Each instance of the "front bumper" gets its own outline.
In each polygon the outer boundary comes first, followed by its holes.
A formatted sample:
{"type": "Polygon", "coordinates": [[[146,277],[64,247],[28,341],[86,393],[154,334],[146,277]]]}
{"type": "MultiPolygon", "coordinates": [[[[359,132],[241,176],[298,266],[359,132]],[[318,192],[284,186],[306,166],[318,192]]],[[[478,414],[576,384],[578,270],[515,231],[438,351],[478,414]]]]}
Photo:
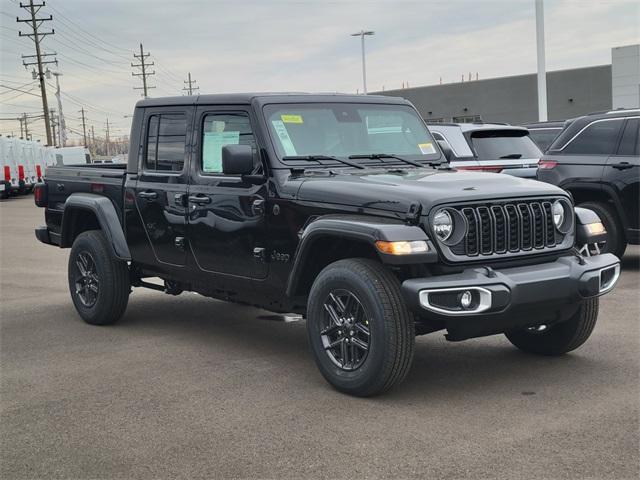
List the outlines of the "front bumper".
{"type": "Polygon", "coordinates": [[[579,258],[575,256],[567,256],[550,263],[496,270],[484,267],[469,268],[461,273],[406,280],[402,285],[402,291],[409,306],[418,317],[442,323],[449,331],[451,339],[461,339],[492,334],[544,323],[552,323],[565,320],[577,310],[582,300],[607,293],[616,285],[620,271],[620,263],[618,258],[610,253],[587,258],[579,258]],[[462,296],[467,291],[468,306],[462,307],[462,296]]]}

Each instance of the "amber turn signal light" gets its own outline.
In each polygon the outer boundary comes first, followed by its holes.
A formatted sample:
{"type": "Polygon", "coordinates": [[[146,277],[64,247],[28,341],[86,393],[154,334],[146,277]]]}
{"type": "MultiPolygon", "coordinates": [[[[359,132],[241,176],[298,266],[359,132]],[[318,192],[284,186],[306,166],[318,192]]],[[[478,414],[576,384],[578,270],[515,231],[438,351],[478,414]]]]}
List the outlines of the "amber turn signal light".
{"type": "Polygon", "coordinates": [[[428,246],[426,241],[397,241],[393,242],[385,241],[377,241],[375,244],[378,250],[383,253],[393,255],[403,255],[419,253],[424,253],[428,251],[428,246]]]}

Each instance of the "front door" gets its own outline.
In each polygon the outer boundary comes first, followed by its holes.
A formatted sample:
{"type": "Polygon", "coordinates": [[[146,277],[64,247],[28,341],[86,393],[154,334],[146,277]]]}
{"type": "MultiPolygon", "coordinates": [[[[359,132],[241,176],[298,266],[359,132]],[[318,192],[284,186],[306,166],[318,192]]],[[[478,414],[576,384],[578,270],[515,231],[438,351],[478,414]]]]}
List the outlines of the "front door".
{"type": "MultiPolygon", "coordinates": [[[[181,266],[185,264],[186,254],[186,200],[188,177],[188,133],[193,107],[174,107],[165,109],[147,109],[144,116],[143,151],[137,180],[134,190],[136,208],[140,217],[144,236],[140,235],[140,240],[147,247],[139,249],[136,256],[138,261],[152,265],[163,264],[170,266],[181,266]]],[[[128,232],[128,236],[132,236],[133,232],[128,232]]]]}
{"type": "MultiPolygon", "coordinates": [[[[267,276],[265,233],[265,218],[267,190],[266,185],[253,185],[243,181],[240,176],[222,174],[221,151],[223,146],[229,144],[242,144],[257,147],[249,111],[235,107],[224,108],[203,106],[197,108],[196,117],[194,158],[190,170],[190,181],[188,195],[189,244],[196,264],[200,271],[261,279],[267,276]]],[[[262,172],[264,167],[256,154],[256,172],[262,172]]]]}

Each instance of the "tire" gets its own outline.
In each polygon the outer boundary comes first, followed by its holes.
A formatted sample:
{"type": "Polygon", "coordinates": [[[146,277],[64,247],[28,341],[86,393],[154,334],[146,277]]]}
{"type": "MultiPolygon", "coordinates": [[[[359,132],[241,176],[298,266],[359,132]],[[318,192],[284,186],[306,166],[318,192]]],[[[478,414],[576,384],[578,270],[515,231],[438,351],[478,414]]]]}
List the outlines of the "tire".
{"type": "Polygon", "coordinates": [[[383,393],[401,382],[405,377],[412,363],[415,339],[414,320],[402,297],[398,279],[388,270],[377,262],[366,259],[346,259],[330,264],[316,277],[310,292],[307,309],[307,331],[314,358],[319,369],[325,379],[339,391],[352,395],[365,397],[383,393]],[[351,306],[360,312],[352,315],[354,321],[350,323],[349,314],[341,314],[336,298],[346,307],[351,306]],[[333,321],[329,312],[330,306],[337,306],[334,310],[340,320],[348,319],[339,327],[340,322],[333,321]],[[335,341],[340,347],[324,348],[335,341]],[[343,353],[352,362],[337,358],[343,353]],[[368,350],[362,349],[361,343],[367,341],[368,350]],[[331,329],[334,333],[322,335],[331,329]],[[343,341],[339,343],[341,333],[343,341]]]}
{"type": "Polygon", "coordinates": [[[68,280],[71,297],[75,307],[81,318],[86,322],[93,325],[108,325],[117,322],[125,312],[127,306],[130,290],[129,272],[126,262],[116,259],[112,254],[104,234],[98,230],[82,232],[74,241],[69,258],[68,269],[68,280]],[[81,267],[88,273],[84,276],[81,267]]]}
{"type": "Polygon", "coordinates": [[[627,245],[624,230],[618,214],[615,208],[611,204],[604,202],[584,202],[578,206],[592,210],[600,217],[607,232],[607,240],[604,246],[601,250],[601,253],[612,253],[619,258],[623,257],[627,245]]]}
{"type": "Polygon", "coordinates": [[[551,326],[545,331],[532,331],[528,329],[504,333],[509,341],[519,349],[528,353],[549,356],[558,356],[576,349],[586,342],[593,330],[597,321],[599,302],[598,298],[594,297],[583,301],[576,313],[566,321],[551,326]]]}

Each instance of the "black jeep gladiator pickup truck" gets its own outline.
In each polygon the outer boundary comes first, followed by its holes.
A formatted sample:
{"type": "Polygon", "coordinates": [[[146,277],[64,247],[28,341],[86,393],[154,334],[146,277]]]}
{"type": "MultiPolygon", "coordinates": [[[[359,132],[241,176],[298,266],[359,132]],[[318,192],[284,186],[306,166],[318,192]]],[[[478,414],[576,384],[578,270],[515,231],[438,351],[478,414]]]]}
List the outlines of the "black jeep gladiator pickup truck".
{"type": "Polygon", "coordinates": [[[517,348],[536,354],[559,355],[579,347],[592,333],[598,314],[598,297],[612,289],[619,275],[619,260],[612,253],[583,258],[573,245],[602,240],[605,233],[598,216],[588,210],[574,210],[570,196],[554,185],[498,174],[452,170],[413,105],[402,99],[378,96],[288,94],[243,94],[147,99],[135,105],[128,165],[50,167],[36,190],[35,203],[45,209],[46,224],[35,231],[39,241],[70,249],[68,280],[72,300],[80,316],[88,323],[102,325],[115,323],[125,311],[132,287],[155,287],[174,295],[186,290],[222,300],[253,305],[278,313],[293,312],[306,316],[310,349],[323,376],[340,391],[362,396],[378,394],[401,382],[411,365],[415,336],[446,329],[450,341],[503,333],[517,348]],[[149,281],[150,276],[164,279],[164,288],[149,281]]]}

